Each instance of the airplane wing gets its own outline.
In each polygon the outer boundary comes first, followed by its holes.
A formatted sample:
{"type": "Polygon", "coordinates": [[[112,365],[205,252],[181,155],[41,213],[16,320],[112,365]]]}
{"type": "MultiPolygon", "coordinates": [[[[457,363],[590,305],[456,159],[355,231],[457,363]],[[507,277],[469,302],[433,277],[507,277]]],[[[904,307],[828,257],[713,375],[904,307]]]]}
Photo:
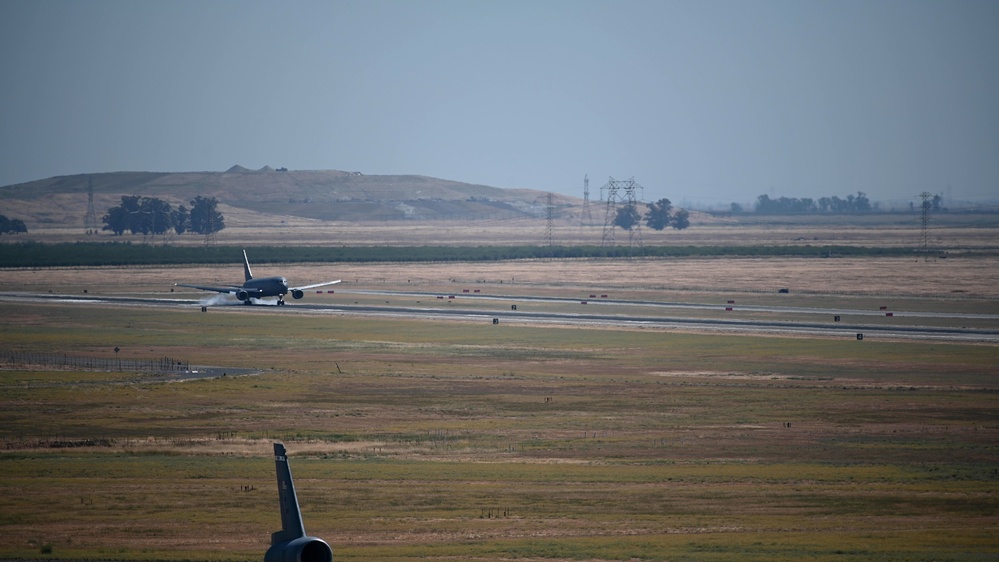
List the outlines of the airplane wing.
{"type": "Polygon", "coordinates": [[[289,291],[302,290],[306,290],[340,283],[342,281],[340,280],[333,281],[320,283],[303,286],[291,288],[290,287],[289,291]]]}
{"type": "Polygon", "coordinates": [[[224,293],[235,294],[243,288],[239,287],[221,287],[203,286],[177,283],[175,286],[197,289],[207,291],[212,291],[220,293],[224,293]]]}

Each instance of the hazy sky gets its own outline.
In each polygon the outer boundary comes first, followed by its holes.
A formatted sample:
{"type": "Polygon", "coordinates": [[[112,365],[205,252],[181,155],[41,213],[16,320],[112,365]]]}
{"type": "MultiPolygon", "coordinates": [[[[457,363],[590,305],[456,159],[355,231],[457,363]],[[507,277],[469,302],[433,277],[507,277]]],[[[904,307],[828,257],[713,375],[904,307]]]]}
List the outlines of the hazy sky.
{"type": "Polygon", "coordinates": [[[971,199],[999,198],[999,2],[958,0],[707,1],[465,0],[274,1],[0,0],[0,186],[67,174],[115,171],[222,171],[233,165],[360,171],[367,174],[417,174],[507,188],[524,187],[582,196],[583,175],[588,173],[593,200],[609,177],[638,180],[646,198],[721,204],[752,201],[760,194],[804,198],[866,191],[873,200],[908,200],[923,190],[971,199]]]}

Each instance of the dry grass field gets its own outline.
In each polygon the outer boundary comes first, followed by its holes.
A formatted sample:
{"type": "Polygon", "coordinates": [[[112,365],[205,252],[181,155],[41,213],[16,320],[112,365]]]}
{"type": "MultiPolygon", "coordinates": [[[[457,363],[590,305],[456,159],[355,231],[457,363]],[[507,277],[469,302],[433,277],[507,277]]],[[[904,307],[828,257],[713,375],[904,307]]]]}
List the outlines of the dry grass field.
{"type": "MultiPolygon", "coordinates": [[[[428,245],[459,246],[547,245],[547,223],[544,217],[496,220],[382,221],[357,222],[316,220],[299,217],[257,213],[245,209],[220,205],[227,227],[216,235],[216,243],[223,245],[284,245],[417,246],[428,245]]],[[[763,245],[772,246],[834,246],[921,247],[923,242],[921,216],[917,213],[905,213],[847,216],[756,216],[752,213],[734,216],[718,216],[692,211],[689,229],[656,231],[648,228],[641,228],[641,243],[646,245],[723,246],[763,245]]],[[[999,213],[941,213],[932,216],[928,231],[928,247],[942,252],[999,250],[999,213]]],[[[553,239],[557,245],[603,245],[605,208],[594,204],[590,218],[582,219],[581,208],[569,208],[553,220],[553,239]]],[[[47,224],[31,225],[29,234],[16,236],[15,240],[52,242],[101,241],[129,241],[142,244],[143,236],[85,235],[79,216],[61,216],[47,224]]],[[[194,235],[173,236],[148,241],[152,243],[195,245],[204,243],[201,237],[194,235]]],[[[613,235],[615,245],[629,245],[627,233],[615,228],[613,235]]]]}
{"type": "Polygon", "coordinates": [[[174,357],[200,364],[259,369],[260,374],[174,383],[176,376],[137,373],[56,371],[9,364],[0,372],[4,479],[0,484],[0,556],[22,558],[258,560],[278,522],[270,443],[278,439],[289,445],[308,530],[330,541],[340,560],[681,560],[984,559],[999,553],[996,483],[996,351],[995,346],[689,334],[658,330],[625,330],[283,314],[267,308],[223,308],[209,312],[76,305],[8,303],[0,329],[5,346],[81,355],[110,355],[113,344],[127,357],[174,357]]]}
{"type": "MultiPolygon", "coordinates": [[[[0,322],[0,349],[95,357],[163,358],[230,369],[225,377],[183,381],[177,374],[74,370],[4,361],[0,375],[0,559],[259,560],[279,523],[271,442],[287,444],[307,530],[329,541],[338,561],[473,560],[991,560],[999,556],[999,350],[994,344],[713,333],[664,329],[532,324],[301,313],[288,307],[161,307],[6,300],[0,322]]],[[[769,305],[999,314],[999,259],[987,253],[926,261],[905,258],[588,260],[413,264],[302,264],[256,268],[259,275],[280,273],[298,282],[343,278],[335,294],[307,295],[305,302],[383,302],[408,306],[433,294],[543,295],[576,299],[600,292],[622,300],[769,305]]],[[[226,268],[88,268],[0,271],[6,291],[188,299],[195,304],[206,294],[172,287],[174,282],[239,282],[239,258],[226,268]]],[[[296,232],[299,243],[320,243],[319,235],[296,232]]],[[[756,226],[757,241],[783,236],[756,226]]],[[[993,246],[986,235],[967,245],[993,246]]],[[[861,228],[867,242],[879,235],[861,228]]]]}
{"type": "MultiPolygon", "coordinates": [[[[663,295],[678,291],[731,294],[774,293],[780,288],[788,288],[792,295],[859,295],[892,297],[925,296],[949,298],[977,297],[988,302],[999,296],[999,256],[926,260],[911,258],[709,258],[534,260],[463,263],[415,263],[255,265],[256,275],[281,274],[296,282],[343,279],[344,287],[385,288],[454,291],[456,287],[489,285],[493,291],[541,290],[545,288],[578,289],[578,294],[604,290],[629,291],[650,290],[663,295]]],[[[232,266],[176,268],[170,267],[0,269],[0,283],[10,291],[51,291],[73,294],[85,290],[111,294],[141,292],[146,293],[171,292],[174,283],[242,283],[241,256],[235,251],[232,266]]]]}

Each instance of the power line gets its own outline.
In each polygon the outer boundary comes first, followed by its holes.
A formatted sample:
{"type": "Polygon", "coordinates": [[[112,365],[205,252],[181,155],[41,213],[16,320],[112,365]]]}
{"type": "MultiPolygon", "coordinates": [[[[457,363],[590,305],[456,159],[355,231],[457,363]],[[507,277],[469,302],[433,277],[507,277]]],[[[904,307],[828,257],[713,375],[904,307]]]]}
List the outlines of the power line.
{"type": "Polygon", "coordinates": [[[928,229],[930,216],[932,194],[926,191],[924,191],[918,195],[922,199],[921,208],[921,219],[922,229],[921,233],[922,239],[921,244],[924,257],[924,261],[927,261],[929,252],[928,247],[929,238],[928,235],[928,229]]]}
{"type": "Polygon", "coordinates": [[[584,180],[583,184],[584,188],[584,204],[583,211],[581,215],[581,223],[584,218],[592,223],[592,215],[590,206],[589,191],[589,185],[588,174],[584,174],[584,180]]]}
{"type": "Polygon", "coordinates": [[[554,204],[554,194],[549,191],[546,195],[546,240],[549,247],[555,246],[554,226],[555,207],[554,204]]]}
{"type": "Polygon", "coordinates": [[[87,213],[85,217],[85,226],[86,234],[97,234],[97,220],[93,197],[93,177],[89,175],[88,186],[88,204],[87,213]]]}
{"type": "MultiPolygon", "coordinates": [[[[623,202],[625,207],[631,206],[637,210],[637,204],[639,199],[636,195],[636,191],[645,189],[636,182],[633,177],[626,180],[616,180],[610,176],[608,183],[601,187],[601,200],[605,189],[607,192],[604,227],[602,241],[602,246],[615,245],[614,222],[618,211],[617,204],[623,202]]],[[[637,236],[639,246],[643,246],[640,220],[629,232],[629,245],[633,245],[637,236]]]]}

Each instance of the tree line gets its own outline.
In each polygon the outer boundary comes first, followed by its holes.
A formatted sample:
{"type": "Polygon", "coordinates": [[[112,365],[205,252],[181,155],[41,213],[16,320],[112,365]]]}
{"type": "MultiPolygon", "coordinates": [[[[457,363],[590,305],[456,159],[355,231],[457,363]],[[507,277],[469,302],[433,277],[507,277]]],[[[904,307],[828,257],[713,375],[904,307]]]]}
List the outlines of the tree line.
{"type": "Polygon", "coordinates": [[[12,234],[27,233],[28,231],[24,222],[20,219],[10,219],[4,215],[0,215],[0,234],[12,234]]]}
{"type": "Polygon", "coordinates": [[[190,232],[204,235],[208,237],[225,228],[224,217],[217,209],[218,199],[198,196],[190,202],[191,206],[190,210],[182,204],[175,210],[170,203],[157,198],[134,195],[121,197],[121,205],[110,207],[102,219],[104,225],[102,229],[120,236],[127,231],[133,234],[154,235],[163,235],[172,230],[178,235],[190,232]]]}
{"type": "MultiPolygon", "coordinates": [[[[755,212],[762,214],[796,214],[824,212],[848,214],[872,212],[873,208],[869,199],[864,192],[858,191],[856,195],[851,194],[843,198],[837,196],[823,197],[817,199],[788,197],[772,198],[765,194],[759,195],[755,204],[755,212]]],[[[741,211],[741,206],[737,209],[737,204],[733,204],[733,212],[741,211]]]]}
{"type": "MultiPolygon", "coordinates": [[[[255,263],[262,267],[282,263],[326,263],[413,262],[486,261],[528,259],[658,257],[775,256],[819,257],[842,256],[899,256],[922,255],[919,247],[801,246],[679,246],[650,245],[642,246],[480,246],[472,247],[450,246],[379,246],[375,247],[329,246],[195,246],[157,245],[110,241],[45,244],[38,242],[0,243],[0,267],[17,267],[131,266],[207,264],[239,269],[242,258],[241,250],[246,249],[255,263]]],[[[982,255],[994,255],[996,252],[985,251],[982,255]]]]}
{"type": "Polygon", "coordinates": [[[618,209],[613,222],[614,225],[628,231],[639,225],[643,219],[647,227],[660,232],[669,226],[679,231],[690,226],[689,213],[686,209],[677,209],[674,213],[671,201],[667,197],[646,205],[648,211],[642,216],[634,204],[626,205],[618,209]]]}

